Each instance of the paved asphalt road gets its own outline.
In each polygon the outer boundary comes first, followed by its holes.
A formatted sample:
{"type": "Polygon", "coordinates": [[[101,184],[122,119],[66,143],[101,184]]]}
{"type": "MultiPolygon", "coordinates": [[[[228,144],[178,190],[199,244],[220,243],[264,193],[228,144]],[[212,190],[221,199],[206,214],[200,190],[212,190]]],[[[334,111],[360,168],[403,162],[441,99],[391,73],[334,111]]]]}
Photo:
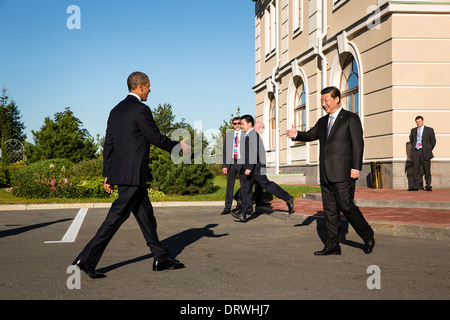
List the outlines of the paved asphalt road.
{"type": "Polygon", "coordinates": [[[324,231],[313,224],[302,226],[277,219],[266,214],[256,214],[246,223],[238,222],[231,215],[221,216],[222,207],[155,207],[160,239],[172,249],[172,256],[185,264],[187,268],[171,271],[153,272],[151,268],[153,260],[133,216],[127,220],[110,243],[98,266],[99,271],[106,272],[108,278],[92,280],[81,272],[80,289],[68,289],[67,279],[76,274],[67,272],[68,267],[79,252],[94,234],[107,213],[107,209],[89,209],[74,242],[66,243],[45,243],[61,240],[77,215],[79,209],[66,209],[0,212],[0,300],[18,299],[23,300],[110,299],[191,300],[191,305],[201,305],[200,300],[255,300],[262,304],[266,300],[381,299],[446,300],[450,299],[449,280],[449,241],[376,236],[376,244],[373,254],[364,255],[360,238],[354,233],[344,234],[341,256],[316,257],[312,253],[323,248],[324,231]],[[368,289],[368,278],[371,285],[380,285],[380,289],[368,289]],[[370,271],[370,266],[377,266],[379,271],[370,271]]]}

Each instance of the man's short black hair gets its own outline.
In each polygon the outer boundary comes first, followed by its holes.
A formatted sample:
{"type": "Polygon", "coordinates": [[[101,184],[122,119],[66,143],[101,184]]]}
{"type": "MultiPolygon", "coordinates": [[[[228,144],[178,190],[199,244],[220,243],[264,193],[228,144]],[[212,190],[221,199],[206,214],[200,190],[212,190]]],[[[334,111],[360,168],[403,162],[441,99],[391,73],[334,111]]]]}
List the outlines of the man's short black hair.
{"type": "Polygon", "coordinates": [[[254,118],[250,115],[247,114],[247,115],[240,116],[242,117],[239,119],[244,120],[248,123],[251,123],[253,127],[254,125],[254,118]]]}
{"type": "Polygon", "coordinates": [[[327,87],[323,89],[322,88],[321,95],[330,93],[330,96],[334,99],[336,99],[336,97],[339,97],[339,104],[341,101],[341,95],[340,91],[337,87],[333,86],[329,86],[331,87],[327,87]]]}
{"type": "Polygon", "coordinates": [[[127,80],[127,84],[129,91],[134,90],[140,85],[145,85],[149,83],[149,79],[147,75],[145,73],[139,72],[138,71],[131,74],[130,74],[127,80]]]}

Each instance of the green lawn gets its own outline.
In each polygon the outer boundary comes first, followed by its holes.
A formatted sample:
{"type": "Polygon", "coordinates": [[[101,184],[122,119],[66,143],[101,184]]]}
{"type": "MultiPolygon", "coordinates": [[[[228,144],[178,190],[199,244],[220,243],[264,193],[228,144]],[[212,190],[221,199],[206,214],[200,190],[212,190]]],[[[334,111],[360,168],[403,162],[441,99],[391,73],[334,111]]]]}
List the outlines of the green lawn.
{"type": "MultiPolygon", "coordinates": [[[[114,199],[106,198],[101,199],[97,198],[88,198],[66,199],[62,198],[40,199],[29,199],[14,197],[11,192],[6,189],[0,189],[0,204],[37,204],[60,203],[97,203],[112,202],[114,199]]],[[[210,194],[185,196],[169,195],[161,197],[152,197],[151,201],[221,201],[225,199],[226,181],[226,176],[216,176],[213,184],[216,186],[216,191],[210,194]]],[[[301,197],[301,194],[306,193],[317,193],[321,191],[319,187],[300,185],[279,185],[289,193],[295,197],[301,197]]],[[[264,199],[270,200],[274,197],[271,194],[264,192],[264,199]]],[[[236,180],[235,191],[236,191],[240,188],[239,180],[236,180]]]]}

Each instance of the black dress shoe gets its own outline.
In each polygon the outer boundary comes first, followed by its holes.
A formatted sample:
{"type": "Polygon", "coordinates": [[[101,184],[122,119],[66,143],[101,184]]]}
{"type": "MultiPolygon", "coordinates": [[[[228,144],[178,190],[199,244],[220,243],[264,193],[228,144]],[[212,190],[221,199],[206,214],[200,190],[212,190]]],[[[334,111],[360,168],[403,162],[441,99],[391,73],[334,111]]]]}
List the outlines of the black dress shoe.
{"type": "Polygon", "coordinates": [[[414,188],[409,188],[408,191],[420,191],[418,189],[414,188]]]}
{"type": "Polygon", "coordinates": [[[290,199],[286,201],[286,203],[288,207],[289,214],[292,214],[294,211],[294,199],[292,196],[290,199]]]}
{"type": "Polygon", "coordinates": [[[234,218],[238,219],[243,222],[246,222],[247,221],[246,217],[246,213],[238,212],[239,213],[231,212],[231,214],[234,218]]]}
{"type": "Polygon", "coordinates": [[[430,186],[426,186],[425,189],[427,191],[432,191],[432,187],[430,186]]]}
{"type": "Polygon", "coordinates": [[[85,263],[81,260],[77,260],[72,264],[78,266],[81,270],[85,272],[89,277],[93,279],[104,278],[107,276],[103,273],[98,272],[93,269],[87,267],[85,263]]]}
{"type": "Polygon", "coordinates": [[[326,248],[320,251],[315,251],[314,254],[315,255],[321,256],[326,255],[341,255],[341,250],[339,246],[338,247],[330,249],[326,248]]]}
{"type": "Polygon", "coordinates": [[[372,238],[367,241],[365,241],[364,253],[369,254],[372,252],[375,245],[375,241],[374,238],[372,238]]]}
{"type": "Polygon", "coordinates": [[[185,266],[183,263],[172,260],[168,258],[163,258],[165,259],[156,260],[154,261],[153,266],[153,271],[171,270],[184,268],[185,266]]]}
{"type": "Polygon", "coordinates": [[[230,210],[224,209],[221,213],[221,215],[223,215],[230,214],[230,210]]]}

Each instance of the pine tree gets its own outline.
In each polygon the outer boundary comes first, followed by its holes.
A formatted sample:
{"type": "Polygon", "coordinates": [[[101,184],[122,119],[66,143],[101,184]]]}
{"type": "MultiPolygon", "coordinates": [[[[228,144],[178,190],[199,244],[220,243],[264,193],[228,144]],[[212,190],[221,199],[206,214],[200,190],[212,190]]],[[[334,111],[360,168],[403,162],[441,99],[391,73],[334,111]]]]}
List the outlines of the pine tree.
{"type": "Polygon", "coordinates": [[[76,163],[85,160],[94,158],[98,147],[93,137],[91,137],[87,129],[84,129],[82,123],[74,114],[68,106],[64,112],[55,113],[53,120],[48,117],[44,118],[44,124],[39,131],[32,130],[34,145],[30,144],[25,148],[25,153],[29,162],[35,162],[39,160],[46,159],[64,158],[76,163]]]}
{"type": "Polygon", "coordinates": [[[7,93],[6,87],[3,87],[2,91],[2,95],[0,97],[0,135],[2,144],[9,139],[17,139],[23,143],[26,139],[26,135],[24,132],[25,128],[24,123],[20,121],[21,117],[20,112],[16,104],[13,100],[9,100],[7,93]]]}
{"type": "MultiPolygon", "coordinates": [[[[25,127],[23,122],[20,121],[21,117],[20,112],[16,104],[13,100],[10,101],[7,95],[6,87],[3,87],[1,96],[0,97],[0,145],[1,151],[0,155],[1,159],[1,166],[4,167],[8,165],[12,161],[18,160],[14,156],[11,161],[9,151],[6,146],[5,142],[11,139],[17,139],[22,143],[26,140],[26,135],[24,132],[25,127]]],[[[16,155],[22,156],[22,149],[16,155]]]]}

